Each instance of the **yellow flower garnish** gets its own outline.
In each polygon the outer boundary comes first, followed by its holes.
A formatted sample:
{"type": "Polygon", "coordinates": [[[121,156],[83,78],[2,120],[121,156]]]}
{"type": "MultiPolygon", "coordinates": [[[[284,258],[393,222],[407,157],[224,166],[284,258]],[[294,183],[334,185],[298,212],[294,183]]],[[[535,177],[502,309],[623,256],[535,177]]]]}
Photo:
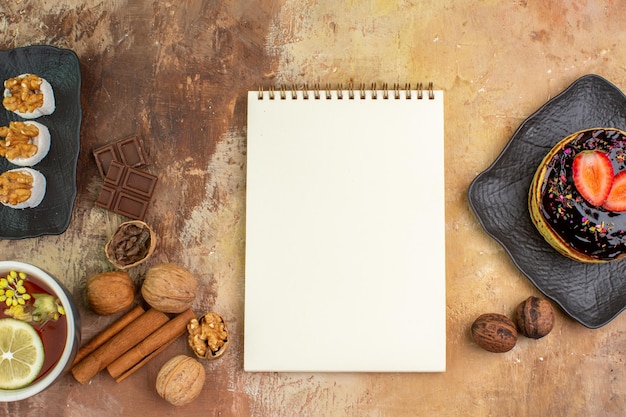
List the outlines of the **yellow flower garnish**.
{"type": "Polygon", "coordinates": [[[24,305],[27,300],[31,299],[31,295],[27,293],[27,291],[24,285],[24,281],[26,278],[26,274],[22,272],[19,273],[13,270],[8,273],[6,277],[0,278],[0,302],[4,302],[9,307],[14,307],[20,305],[24,305]]]}
{"type": "Polygon", "coordinates": [[[9,308],[4,310],[4,313],[19,320],[37,323],[40,327],[50,320],[58,320],[60,316],[66,314],[64,309],[59,300],[53,295],[42,293],[29,294],[24,284],[27,277],[23,272],[10,271],[6,277],[0,278],[0,302],[5,304],[9,308]]]}

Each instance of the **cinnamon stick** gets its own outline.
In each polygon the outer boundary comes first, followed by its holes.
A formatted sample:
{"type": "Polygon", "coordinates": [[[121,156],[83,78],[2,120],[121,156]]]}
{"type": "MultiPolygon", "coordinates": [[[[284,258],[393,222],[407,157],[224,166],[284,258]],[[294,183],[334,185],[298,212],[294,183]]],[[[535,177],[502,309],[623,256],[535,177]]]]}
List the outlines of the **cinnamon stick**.
{"type": "Polygon", "coordinates": [[[186,332],[187,323],[196,316],[190,308],[184,312],[177,315],[168,322],[156,330],[146,338],[107,366],[107,370],[113,378],[117,378],[136,365],[148,356],[165,344],[176,339],[181,336],[186,332]]]}
{"type": "Polygon", "coordinates": [[[131,368],[118,377],[116,380],[117,384],[122,381],[131,375],[139,369],[154,357],[163,351],[177,339],[172,339],[163,345],[147,356],[131,368]]]}
{"type": "Polygon", "coordinates": [[[79,349],[73,363],[75,365],[88,355],[94,351],[138,317],[146,311],[140,306],[138,305],[126,313],[97,335],[79,349]]]}
{"type": "Polygon", "coordinates": [[[75,379],[82,384],[88,381],[112,362],[136,345],[169,320],[167,315],[154,309],[149,309],[129,324],[73,367],[71,371],[75,379]]]}

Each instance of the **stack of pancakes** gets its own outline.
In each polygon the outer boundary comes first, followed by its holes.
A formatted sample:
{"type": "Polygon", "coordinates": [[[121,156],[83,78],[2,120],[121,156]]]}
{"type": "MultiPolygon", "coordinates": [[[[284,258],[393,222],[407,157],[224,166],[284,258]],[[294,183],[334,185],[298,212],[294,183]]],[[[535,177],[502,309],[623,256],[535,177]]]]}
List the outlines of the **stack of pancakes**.
{"type": "Polygon", "coordinates": [[[616,211],[607,209],[602,203],[592,203],[585,198],[573,178],[573,165],[575,157],[584,152],[599,152],[609,157],[613,176],[626,169],[626,133],[617,129],[609,128],[596,128],[576,132],[566,137],[556,144],[544,158],[536,171],[529,190],[529,211],[534,224],[546,241],[562,254],[572,259],[583,262],[606,262],[626,257],[626,211],[616,211]]]}

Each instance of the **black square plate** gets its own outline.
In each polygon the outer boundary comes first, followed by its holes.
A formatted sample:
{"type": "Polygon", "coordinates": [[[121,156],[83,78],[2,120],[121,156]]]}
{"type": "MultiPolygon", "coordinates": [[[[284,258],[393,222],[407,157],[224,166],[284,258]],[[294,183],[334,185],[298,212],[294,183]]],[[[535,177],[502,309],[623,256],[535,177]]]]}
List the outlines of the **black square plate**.
{"type": "MultiPolygon", "coordinates": [[[[78,58],[73,51],[49,46],[30,46],[0,52],[0,79],[3,83],[7,79],[25,73],[35,74],[45,79],[51,84],[56,102],[56,110],[50,115],[32,120],[48,126],[51,136],[51,143],[49,152],[46,157],[32,168],[39,171],[46,177],[47,187],[44,199],[38,207],[19,210],[0,205],[0,239],[17,239],[63,233],[69,225],[77,190],[76,183],[76,168],[80,145],[81,106],[80,97],[81,76],[78,58]]],[[[24,119],[0,106],[0,126],[7,126],[10,121],[20,121],[24,119]]],[[[18,167],[10,163],[4,158],[0,158],[0,172],[4,172],[18,167]]]]}
{"type": "Polygon", "coordinates": [[[477,176],[468,189],[469,203],[486,232],[502,245],[518,268],[541,292],[561,306],[567,314],[589,328],[598,328],[613,320],[626,306],[626,260],[598,264],[584,263],[571,260],[554,250],[538,232],[531,220],[528,207],[528,192],[534,174],[542,160],[555,144],[570,134],[585,129],[600,127],[610,127],[626,130],[626,96],[614,85],[598,75],[586,75],[577,80],[563,92],[549,101],[521,124],[495,162],[486,170],[477,176]]]}

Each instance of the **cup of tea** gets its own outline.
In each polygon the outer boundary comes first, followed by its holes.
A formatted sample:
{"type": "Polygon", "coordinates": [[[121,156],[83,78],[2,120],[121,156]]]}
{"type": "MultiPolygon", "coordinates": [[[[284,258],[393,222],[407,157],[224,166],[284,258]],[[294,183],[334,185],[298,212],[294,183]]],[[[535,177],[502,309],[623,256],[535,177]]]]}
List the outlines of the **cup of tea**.
{"type": "Polygon", "coordinates": [[[23,400],[39,393],[53,384],[71,367],[80,344],[80,316],[77,306],[70,293],[62,283],[45,271],[33,265],[17,261],[0,261],[0,402],[23,400]]]}

